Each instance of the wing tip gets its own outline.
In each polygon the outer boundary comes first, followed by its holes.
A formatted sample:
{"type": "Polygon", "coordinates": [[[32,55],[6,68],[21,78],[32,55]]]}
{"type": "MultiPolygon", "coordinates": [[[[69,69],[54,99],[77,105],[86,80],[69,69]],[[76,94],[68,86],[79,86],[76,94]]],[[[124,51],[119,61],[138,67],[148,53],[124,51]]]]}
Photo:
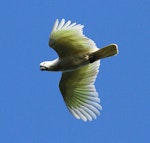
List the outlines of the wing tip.
{"type": "Polygon", "coordinates": [[[101,109],[102,111],[102,106],[100,104],[99,107],[101,107],[101,108],[98,108],[97,106],[97,108],[93,106],[89,105],[90,106],[85,107],[87,106],[82,106],[79,108],[70,108],[68,107],[69,110],[76,119],[84,121],[84,122],[96,120],[99,115],[100,117],[100,111],[101,109]]]}
{"type": "Polygon", "coordinates": [[[63,17],[60,21],[57,19],[55,21],[53,28],[52,27],[52,32],[51,33],[55,32],[53,31],[58,31],[64,29],[64,30],[67,29],[76,28],[81,30],[82,32],[82,30],[84,26],[85,25],[78,24],[75,22],[72,23],[71,20],[66,21],[63,17]]]}

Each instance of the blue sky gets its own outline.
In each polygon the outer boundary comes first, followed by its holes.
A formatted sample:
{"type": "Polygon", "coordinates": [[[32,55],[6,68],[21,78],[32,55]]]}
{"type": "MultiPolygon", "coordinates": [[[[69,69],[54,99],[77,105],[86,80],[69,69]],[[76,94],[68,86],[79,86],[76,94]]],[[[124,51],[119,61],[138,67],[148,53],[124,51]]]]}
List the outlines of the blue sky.
{"type": "Polygon", "coordinates": [[[149,86],[150,82],[150,46],[149,42],[150,34],[150,17],[149,13],[150,7],[150,0],[132,0],[128,1],[122,0],[107,0],[103,1],[97,0],[90,1],[90,0],[83,1],[79,0],[72,1],[68,0],[31,0],[6,0],[1,2],[0,7],[0,46],[1,50],[0,55],[0,121],[0,143],[47,143],[51,142],[60,143],[78,143],[82,142],[91,143],[146,143],[150,141],[149,132],[150,134],[150,91],[149,86]],[[100,96],[103,109],[100,117],[92,122],[85,122],[75,119],[68,111],[64,103],[58,87],[61,73],[40,72],[39,67],[39,62],[46,60],[52,60],[58,56],[53,50],[48,47],[48,40],[50,32],[56,18],[60,19],[64,18],[73,22],[84,24],[84,34],[94,40],[99,48],[112,43],[118,44],[119,48],[119,54],[118,56],[102,60],[99,74],[95,84],[100,96]]]}

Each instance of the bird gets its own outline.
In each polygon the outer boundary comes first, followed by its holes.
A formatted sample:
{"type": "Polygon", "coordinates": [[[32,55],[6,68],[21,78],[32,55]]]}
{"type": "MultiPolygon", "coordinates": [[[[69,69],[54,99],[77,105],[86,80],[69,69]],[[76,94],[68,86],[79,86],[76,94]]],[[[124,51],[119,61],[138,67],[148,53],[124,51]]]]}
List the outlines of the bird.
{"type": "Polygon", "coordinates": [[[94,41],[87,37],[83,33],[83,29],[84,25],[75,23],[77,22],[72,23],[70,20],[66,21],[63,19],[60,20],[56,19],[49,38],[49,43],[48,43],[51,48],[55,50],[59,57],[51,61],[45,61],[40,63],[40,70],[45,71],[53,71],[58,72],[56,71],[62,72],[61,79],[59,83],[59,88],[65,103],[67,107],[70,112],[76,119],[80,119],[83,121],[91,121],[95,119],[100,115],[100,111],[102,110],[102,105],[101,107],[99,95],[94,84],[98,74],[100,65],[100,61],[101,59],[116,55],[118,54],[118,48],[117,44],[110,44],[102,48],[97,48],[97,47],[94,41]]]}

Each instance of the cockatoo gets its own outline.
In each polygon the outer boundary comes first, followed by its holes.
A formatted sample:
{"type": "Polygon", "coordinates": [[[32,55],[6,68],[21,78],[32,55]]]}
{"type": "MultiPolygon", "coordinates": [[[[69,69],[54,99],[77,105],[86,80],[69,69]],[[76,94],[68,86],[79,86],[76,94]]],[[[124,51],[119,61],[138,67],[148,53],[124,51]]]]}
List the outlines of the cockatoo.
{"type": "Polygon", "coordinates": [[[98,74],[99,70],[100,63],[100,59],[112,56],[118,54],[118,49],[116,44],[112,44],[100,49],[98,49],[95,43],[90,39],[83,34],[83,25],[77,24],[70,21],[65,22],[63,18],[59,23],[58,18],[54,24],[49,40],[49,46],[54,49],[60,57],[52,61],[45,61],[40,64],[40,69],[48,71],[62,71],[62,76],[59,85],[60,90],[66,105],[69,110],[75,118],[80,119],[84,121],[91,121],[97,118],[97,115],[100,115],[100,110],[102,110],[102,106],[100,104],[100,99],[96,90],[94,83],[98,74]]]}

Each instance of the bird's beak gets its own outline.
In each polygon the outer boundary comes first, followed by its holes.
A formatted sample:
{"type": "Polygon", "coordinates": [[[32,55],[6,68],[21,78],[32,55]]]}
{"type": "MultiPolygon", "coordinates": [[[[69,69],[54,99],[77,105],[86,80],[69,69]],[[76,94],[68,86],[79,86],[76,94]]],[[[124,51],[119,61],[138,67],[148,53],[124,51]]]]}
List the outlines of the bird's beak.
{"type": "Polygon", "coordinates": [[[48,70],[48,68],[47,67],[43,65],[43,63],[40,64],[40,69],[41,71],[48,70]]]}
{"type": "Polygon", "coordinates": [[[40,70],[42,71],[47,70],[47,68],[43,66],[40,66],[40,70]]]}

